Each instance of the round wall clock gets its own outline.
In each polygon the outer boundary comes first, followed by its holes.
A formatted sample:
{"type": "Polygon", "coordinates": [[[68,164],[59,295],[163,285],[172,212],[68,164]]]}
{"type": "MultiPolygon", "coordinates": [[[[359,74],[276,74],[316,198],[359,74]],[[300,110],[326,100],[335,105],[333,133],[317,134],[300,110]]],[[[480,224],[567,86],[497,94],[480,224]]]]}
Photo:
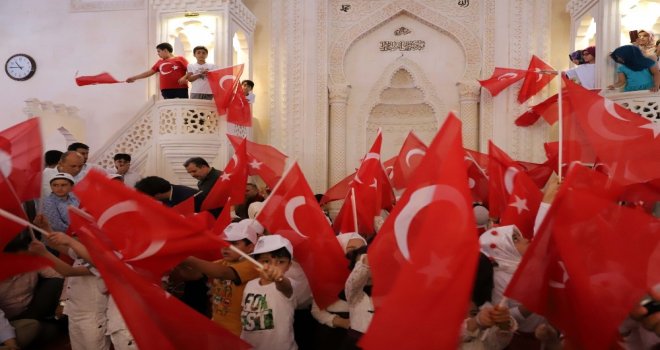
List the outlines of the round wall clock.
{"type": "Polygon", "coordinates": [[[24,81],[29,79],[35,74],[36,68],[36,63],[34,59],[30,56],[26,54],[15,54],[9,58],[6,62],[5,67],[5,71],[8,76],[12,79],[18,81],[24,81]]]}

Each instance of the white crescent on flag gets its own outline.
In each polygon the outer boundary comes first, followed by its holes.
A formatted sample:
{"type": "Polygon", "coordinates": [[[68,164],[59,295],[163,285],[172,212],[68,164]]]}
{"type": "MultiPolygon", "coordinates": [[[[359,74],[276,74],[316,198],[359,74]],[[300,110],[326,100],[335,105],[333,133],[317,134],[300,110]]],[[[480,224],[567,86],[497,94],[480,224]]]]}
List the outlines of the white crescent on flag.
{"type": "Polygon", "coordinates": [[[233,75],[224,75],[224,76],[220,78],[218,84],[220,88],[224,90],[229,90],[224,87],[224,85],[225,81],[230,80],[235,81],[236,79],[237,78],[233,75]]]}
{"type": "MultiPolygon", "coordinates": [[[[453,187],[441,184],[422,187],[416,190],[411,195],[408,202],[399,213],[394,222],[394,233],[397,244],[401,253],[406,260],[410,261],[410,255],[408,243],[408,238],[410,225],[416,214],[431,203],[444,201],[456,204],[464,203],[465,201],[461,193],[453,187]],[[436,196],[435,192],[441,192],[442,196],[436,196]]],[[[459,217],[456,217],[457,222],[463,222],[467,219],[468,215],[464,206],[455,205],[459,212],[459,217]]]]}
{"type": "Polygon", "coordinates": [[[298,196],[291,198],[287,203],[285,207],[285,218],[289,226],[300,236],[304,238],[309,238],[306,235],[302,234],[298,228],[294,218],[294,214],[296,209],[301,206],[305,204],[305,200],[304,196],[298,196]]]}
{"type": "Polygon", "coordinates": [[[97,223],[100,228],[103,228],[106,223],[111,219],[121,214],[131,212],[138,212],[139,210],[136,202],[132,200],[126,200],[113,205],[104,211],[99,217],[97,223]]]}
{"type": "Polygon", "coordinates": [[[406,153],[405,161],[407,166],[409,167],[411,166],[410,162],[410,158],[415,155],[419,155],[423,156],[427,153],[425,151],[419,148],[414,148],[412,149],[406,153]]]}
{"type": "Polygon", "coordinates": [[[519,75],[517,73],[509,72],[504,74],[503,74],[497,77],[497,80],[506,80],[515,78],[519,75]]]}

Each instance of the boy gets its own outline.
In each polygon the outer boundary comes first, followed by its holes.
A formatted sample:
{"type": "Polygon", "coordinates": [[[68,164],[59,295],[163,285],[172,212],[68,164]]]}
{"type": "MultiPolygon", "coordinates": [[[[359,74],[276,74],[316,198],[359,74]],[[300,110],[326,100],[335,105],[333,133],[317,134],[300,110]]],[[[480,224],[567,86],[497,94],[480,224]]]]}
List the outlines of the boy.
{"type": "Polygon", "coordinates": [[[252,105],[255,101],[256,95],[252,92],[254,87],[254,82],[250,80],[243,80],[241,84],[245,94],[246,98],[247,99],[249,104],[252,105]]]}
{"type": "Polygon", "coordinates": [[[75,182],[73,177],[67,173],[57,173],[50,181],[51,193],[43,200],[42,209],[42,213],[46,218],[54,231],[66,232],[70,223],[67,206],[79,207],[80,202],[76,196],[71,191],[75,182]]]}
{"type": "Polygon", "coordinates": [[[294,318],[295,300],[293,293],[295,286],[290,279],[283,275],[291,265],[293,248],[289,240],[279,235],[269,235],[260,237],[252,254],[264,267],[260,273],[260,277],[248,282],[243,293],[243,300],[241,317],[243,329],[240,337],[251,344],[255,349],[294,350],[298,348],[294,338],[293,324],[294,318]]]}
{"type": "Polygon", "coordinates": [[[164,99],[184,98],[188,98],[188,92],[187,81],[185,78],[188,63],[184,57],[172,55],[173,49],[172,44],[166,43],[162,43],[156,46],[157,53],[160,58],[150,70],[144,72],[126,79],[126,83],[131,83],[137,80],[149,77],[159,72],[160,85],[161,93],[164,99]]]}
{"type": "Polygon", "coordinates": [[[187,72],[184,78],[192,83],[190,97],[192,99],[198,99],[211,100],[213,99],[213,95],[207,79],[206,78],[206,74],[208,71],[217,69],[217,66],[211,63],[206,63],[206,59],[208,55],[208,51],[206,47],[202,46],[198,46],[193,49],[194,55],[198,62],[189,64],[187,68],[187,72]]]}
{"type": "Polygon", "coordinates": [[[135,184],[142,178],[141,175],[131,170],[131,155],[124,153],[116,153],[113,158],[115,167],[115,171],[110,171],[111,174],[117,174],[121,176],[125,184],[130,187],[135,187],[135,184]]]}
{"type": "MultiPolygon", "coordinates": [[[[211,292],[212,310],[212,320],[239,337],[241,333],[241,299],[247,282],[258,277],[259,273],[249,261],[243,260],[239,254],[228,248],[222,248],[223,259],[215,262],[210,262],[193,257],[189,257],[184,262],[189,266],[213,279],[211,292]]],[[[231,223],[224,229],[224,239],[232,245],[247,254],[252,253],[257,239],[257,234],[263,233],[263,228],[259,225],[253,225],[254,220],[244,220],[237,223],[231,223]]]]}

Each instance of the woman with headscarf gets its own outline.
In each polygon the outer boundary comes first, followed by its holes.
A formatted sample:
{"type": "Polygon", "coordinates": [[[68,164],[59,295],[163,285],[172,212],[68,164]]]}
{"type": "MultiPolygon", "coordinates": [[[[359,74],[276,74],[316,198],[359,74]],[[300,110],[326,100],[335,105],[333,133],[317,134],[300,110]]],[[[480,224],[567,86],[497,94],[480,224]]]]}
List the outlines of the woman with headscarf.
{"type": "Polygon", "coordinates": [[[566,74],[568,78],[588,89],[595,89],[595,60],[596,50],[595,46],[590,46],[585,49],[579,51],[582,64],[566,71],[566,74]]]}
{"type": "MultiPolygon", "coordinates": [[[[312,304],[311,315],[321,324],[316,329],[316,333],[314,337],[314,348],[321,350],[334,350],[342,347],[346,341],[347,331],[350,327],[349,310],[351,309],[347,301],[346,294],[342,291],[335,302],[324,309],[320,309],[315,301],[312,304]]],[[[354,251],[366,247],[367,243],[365,239],[357,233],[350,233],[338,234],[337,239],[345,254],[349,254],[354,251]]]]}
{"type": "Polygon", "coordinates": [[[639,30],[638,35],[636,41],[632,45],[636,46],[642,51],[643,55],[654,60],[657,60],[655,42],[655,37],[652,31],[645,30],[639,30]]]}
{"type": "Polygon", "coordinates": [[[631,45],[624,45],[614,50],[610,55],[613,60],[620,64],[617,69],[618,77],[618,81],[614,84],[607,86],[610,90],[624,86],[623,92],[629,91],[650,90],[654,92],[658,91],[660,84],[660,73],[656,61],[645,56],[643,54],[639,47],[631,45]]]}
{"type": "MultiPolygon", "coordinates": [[[[492,296],[492,303],[498,305],[504,298],[503,294],[518,266],[528,246],[529,242],[514,225],[491,228],[480,236],[479,240],[482,253],[486,254],[495,264],[493,273],[494,285],[492,296]]],[[[518,330],[515,334],[508,348],[512,350],[520,349],[529,350],[545,348],[546,349],[556,347],[559,341],[557,337],[552,337],[553,344],[540,342],[535,333],[539,332],[546,333],[554,331],[542,316],[532,313],[519,303],[513,300],[509,299],[504,302],[509,308],[511,314],[518,324],[518,330]]]]}

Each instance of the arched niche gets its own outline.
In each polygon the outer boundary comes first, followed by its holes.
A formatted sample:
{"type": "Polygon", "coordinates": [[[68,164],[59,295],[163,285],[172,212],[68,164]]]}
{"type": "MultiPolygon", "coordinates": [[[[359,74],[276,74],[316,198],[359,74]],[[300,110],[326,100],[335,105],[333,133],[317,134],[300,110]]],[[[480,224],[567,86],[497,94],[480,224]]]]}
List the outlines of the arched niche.
{"type": "Polygon", "coordinates": [[[250,68],[250,50],[249,41],[247,35],[243,31],[239,30],[233,34],[232,39],[232,61],[235,65],[238,64],[244,64],[244,73],[247,73],[242,77],[246,80],[249,76],[250,68]]]}
{"type": "Polygon", "coordinates": [[[370,144],[375,138],[379,128],[383,130],[383,136],[382,157],[386,159],[397,154],[409,131],[414,131],[417,136],[428,145],[448,113],[445,104],[439,99],[434,87],[422,70],[416,63],[404,57],[400,57],[385,69],[381,77],[371,90],[363,111],[359,115],[365,115],[366,128],[360,130],[366,130],[366,145],[370,144]]]}

